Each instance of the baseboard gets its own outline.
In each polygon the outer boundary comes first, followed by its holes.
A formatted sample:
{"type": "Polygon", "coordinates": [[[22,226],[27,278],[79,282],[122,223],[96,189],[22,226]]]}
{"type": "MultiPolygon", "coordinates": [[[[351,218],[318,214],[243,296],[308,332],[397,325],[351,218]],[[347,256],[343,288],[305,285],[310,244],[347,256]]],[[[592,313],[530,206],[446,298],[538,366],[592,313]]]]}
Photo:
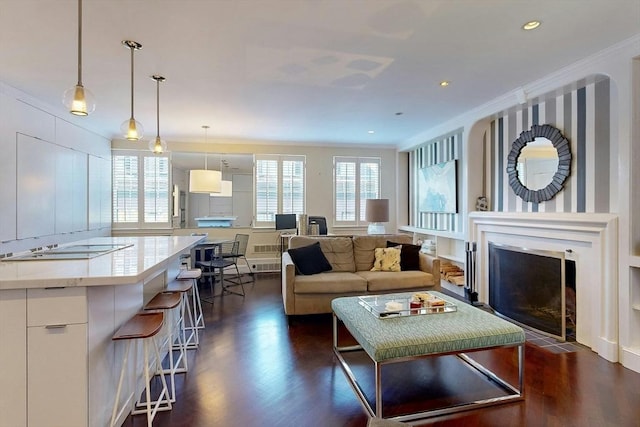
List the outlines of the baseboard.
{"type": "Polygon", "coordinates": [[[621,358],[620,363],[627,368],[636,372],[640,373],[640,348],[623,347],[621,351],[621,358]]]}

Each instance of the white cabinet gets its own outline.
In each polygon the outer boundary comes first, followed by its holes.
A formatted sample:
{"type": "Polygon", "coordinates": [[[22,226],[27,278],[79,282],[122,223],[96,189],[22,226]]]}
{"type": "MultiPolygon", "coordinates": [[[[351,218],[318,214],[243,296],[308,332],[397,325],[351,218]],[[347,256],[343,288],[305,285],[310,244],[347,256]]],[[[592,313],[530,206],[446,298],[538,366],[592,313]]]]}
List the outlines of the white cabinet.
{"type": "Polygon", "coordinates": [[[86,287],[72,288],[31,289],[27,291],[27,410],[29,427],[52,427],[56,426],[73,427],[85,427],[88,423],[88,368],[87,345],[87,312],[86,287]]]}
{"type": "Polygon", "coordinates": [[[28,327],[28,381],[27,385],[28,395],[28,427],[51,427],[55,426],[74,427],[87,427],[88,417],[88,400],[87,361],[86,347],[87,343],[87,324],[77,324],[28,327]]]}
{"type": "Polygon", "coordinates": [[[26,290],[5,290],[0,292],[0,410],[0,426],[26,427],[27,407],[27,368],[26,317],[26,290]]]}
{"type": "Polygon", "coordinates": [[[60,148],[47,142],[23,135],[18,135],[17,140],[17,238],[21,239],[54,234],[55,228],[56,166],[55,159],[60,148]]]}
{"type": "MultiPolygon", "coordinates": [[[[411,232],[413,235],[414,242],[420,242],[431,241],[433,250],[426,252],[436,256],[441,260],[441,266],[444,264],[451,264],[464,272],[465,268],[466,253],[465,248],[465,242],[463,237],[451,233],[434,231],[412,227],[399,227],[402,232],[411,232]]],[[[447,289],[460,295],[464,295],[464,290],[462,285],[449,282],[445,279],[445,275],[441,275],[441,285],[447,289]]],[[[454,274],[460,274],[459,272],[454,274]]]]}

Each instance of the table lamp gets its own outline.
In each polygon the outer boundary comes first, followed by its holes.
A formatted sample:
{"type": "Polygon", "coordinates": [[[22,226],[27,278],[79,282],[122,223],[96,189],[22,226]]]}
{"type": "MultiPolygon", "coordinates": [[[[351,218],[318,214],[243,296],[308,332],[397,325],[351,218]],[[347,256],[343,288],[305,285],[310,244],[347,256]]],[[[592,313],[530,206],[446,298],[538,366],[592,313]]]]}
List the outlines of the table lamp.
{"type": "Polygon", "coordinates": [[[374,234],[386,234],[384,223],[389,221],[389,199],[367,199],[365,207],[365,220],[369,222],[367,233],[371,235],[374,234]]]}

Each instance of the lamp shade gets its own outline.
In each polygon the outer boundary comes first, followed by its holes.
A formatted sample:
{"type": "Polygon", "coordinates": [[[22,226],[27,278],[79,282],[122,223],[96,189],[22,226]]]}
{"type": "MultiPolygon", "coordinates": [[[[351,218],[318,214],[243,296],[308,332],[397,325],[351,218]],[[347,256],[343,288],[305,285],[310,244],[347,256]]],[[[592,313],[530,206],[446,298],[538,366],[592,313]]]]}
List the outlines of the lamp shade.
{"type": "Polygon", "coordinates": [[[389,222],[389,199],[367,199],[365,207],[365,220],[369,222],[389,222]]]}
{"type": "Polygon", "coordinates": [[[232,197],[233,193],[232,185],[232,181],[225,180],[221,180],[221,190],[220,192],[216,192],[210,193],[211,198],[212,197],[232,197]]]}
{"type": "Polygon", "coordinates": [[[190,170],[189,179],[189,191],[193,193],[220,193],[222,188],[221,183],[221,172],[212,170],[190,170]]]}

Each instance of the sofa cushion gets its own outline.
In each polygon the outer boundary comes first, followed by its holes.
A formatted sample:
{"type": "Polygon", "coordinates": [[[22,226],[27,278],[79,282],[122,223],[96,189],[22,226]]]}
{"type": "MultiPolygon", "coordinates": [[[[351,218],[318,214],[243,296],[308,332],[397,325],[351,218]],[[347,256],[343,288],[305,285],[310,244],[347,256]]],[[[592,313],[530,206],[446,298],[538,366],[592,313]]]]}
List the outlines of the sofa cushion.
{"type": "Polygon", "coordinates": [[[321,249],[320,245],[317,241],[316,243],[306,246],[294,249],[289,249],[288,251],[291,258],[296,267],[297,272],[303,275],[312,275],[332,270],[332,267],[323,253],[321,249]]]}
{"type": "Polygon", "coordinates": [[[401,245],[396,247],[384,248],[376,248],[374,251],[374,264],[371,271],[384,271],[397,272],[401,271],[400,263],[401,245]]]}
{"type": "Polygon", "coordinates": [[[400,244],[400,243],[389,241],[387,241],[387,247],[395,247],[401,244],[400,265],[402,271],[415,270],[420,270],[420,260],[419,253],[422,246],[405,243],[400,244]]]}
{"type": "Polygon", "coordinates": [[[425,287],[433,285],[433,276],[429,273],[421,271],[402,271],[398,272],[364,271],[360,271],[355,273],[368,281],[368,292],[392,292],[396,290],[409,289],[424,289],[425,287]]]}
{"type": "Polygon", "coordinates": [[[374,259],[374,252],[376,248],[385,248],[387,240],[389,240],[403,244],[406,243],[412,243],[412,236],[401,234],[391,234],[389,235],[361,235],[353,236],[353,251],[355,263],[355,271],[369,271],[373,267],[374,259]]]}
{"type": "Polygon", "coordinates": [[[289,248],[295,248],[309,245],[313,243],[319,242],[323,253],[331,265],[334,272],[340,271],[343,272],[356,272],[355,267],[352,238],[344,236],[311,237],[305,236],[292,236],[289,242],[289,248]]]}
{"type": "Polygon", "coordinates": [[[325,294],[336,294],[359,293],[364,294],[367,290],[367,280],[354,273],[344,272],[328,272],[309,276],[297,276],[294,285],[294,293],[299,294],[303,293],[308,294],[312,293],[325,294]]]}

